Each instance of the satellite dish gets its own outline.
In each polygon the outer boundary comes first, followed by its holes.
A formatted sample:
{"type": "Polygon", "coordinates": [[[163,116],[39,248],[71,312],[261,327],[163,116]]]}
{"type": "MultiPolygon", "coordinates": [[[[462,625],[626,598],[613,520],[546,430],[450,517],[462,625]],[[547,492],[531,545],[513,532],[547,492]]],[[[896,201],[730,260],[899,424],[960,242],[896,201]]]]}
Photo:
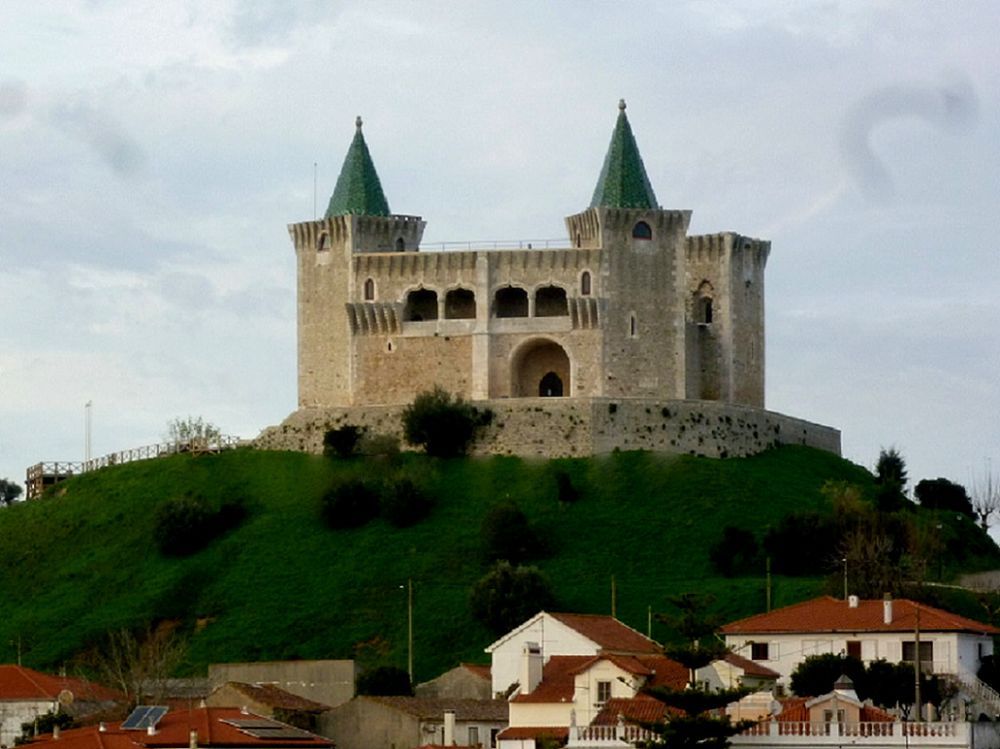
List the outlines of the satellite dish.
{"type": "Polygon", "coordinates": [[[72,692],[67,689],[63,689],[58,693],[57,698],[58,703],[62,706],[67,706],[71,705],[74,701],[74,696],[72,692]]]}

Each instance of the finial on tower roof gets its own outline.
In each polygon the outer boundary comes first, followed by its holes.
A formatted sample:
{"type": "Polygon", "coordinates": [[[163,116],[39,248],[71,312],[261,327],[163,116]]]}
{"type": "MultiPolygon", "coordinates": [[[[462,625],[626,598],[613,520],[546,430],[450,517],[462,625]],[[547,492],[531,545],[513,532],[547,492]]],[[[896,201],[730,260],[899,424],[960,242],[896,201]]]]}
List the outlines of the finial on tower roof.
{"type": "Polygon", "coordinates": [[[356,127],[359,131],[362,127],[362,118],[359,114],[356,118],[356,127]]]}
{"type": "Polygon", "coordinates": [[[619,113],[612,137],[591,203],[591,207],[598,207],[656,209],[658,205],[656,198],[645,171],[639,151],[625,112],[626,104],[622,98],[619,102],[619,113]]]}
{"type": "Polygon", "coordinates": [[[344,215],[386,216],[390,213],[388,205],[362,132],[362,119],[359,115],[356,119],[356,131],[346,156],[332,196],[325,214],[326,218],[344,215]]]}
{"type": "Polygon", "coordinates": [[[620,111],[624,112],[626,108],[626,103],[624,99],[620,99],[619,102],[618,107],[620,111]]]}

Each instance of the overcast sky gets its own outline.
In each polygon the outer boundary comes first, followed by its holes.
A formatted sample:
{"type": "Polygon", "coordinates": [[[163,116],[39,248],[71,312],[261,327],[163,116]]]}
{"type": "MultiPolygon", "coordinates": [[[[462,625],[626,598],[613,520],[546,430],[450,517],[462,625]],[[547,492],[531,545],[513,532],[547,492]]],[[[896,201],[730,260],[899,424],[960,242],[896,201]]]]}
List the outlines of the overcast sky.
{"type": "Polygon", "coordinates": [[[82,459],[85,402],[93,401],[93,454],[158,442],[172,417],[200,414],[234,435],[252,437],[296,408],[294,256],[285,225],[314,217],[313,166],[317,162],[319,211],[328,200],[359,114],[392,211],[425,217],[427,241],[565,237],[563,217],[587,208],[623,97],[652,183],[664,208],[693,209],[692,234],[732,230],[773,241],[767,276],[767,407],[842,429],[845,457],[871,467],[882,445],[900,449],[914,481],[940,475],[964,483],[992,457],[1000,468],[1000,252],[1000,88],[1000,2],[877,1],[388,3],[384,2],[5,0],[0,5],[0,475],[22,482],[29,463],[82,459]]]}

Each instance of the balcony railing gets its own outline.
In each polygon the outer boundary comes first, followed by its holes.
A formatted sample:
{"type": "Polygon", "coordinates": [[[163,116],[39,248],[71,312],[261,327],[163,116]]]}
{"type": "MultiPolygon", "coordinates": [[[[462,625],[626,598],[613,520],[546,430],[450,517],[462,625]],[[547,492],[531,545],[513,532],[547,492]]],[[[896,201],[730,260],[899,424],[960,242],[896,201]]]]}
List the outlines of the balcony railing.
{"type": "Polygon", "coordinates": [[[853,723],[821,722],[767,721],[757,724],[731,739],[733,746],[748,746],[778,744],[796,745],[805,737],[809,737],[809,745],[840,745],[845,737],[850,739],[852,744],[886,745],[930,745],[969,746],[970,724],[963,722],[859,722],[853,723]]]}

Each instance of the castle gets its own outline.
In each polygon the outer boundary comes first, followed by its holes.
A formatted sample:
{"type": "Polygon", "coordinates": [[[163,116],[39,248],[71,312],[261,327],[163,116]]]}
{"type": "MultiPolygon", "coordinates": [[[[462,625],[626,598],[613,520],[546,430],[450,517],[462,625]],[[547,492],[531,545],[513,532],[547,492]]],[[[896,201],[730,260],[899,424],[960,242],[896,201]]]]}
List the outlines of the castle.
{"type": "Polygon", "coordinates": [[[480,448],[485,451],[543,455],[580,454],[638,448],[721,456],[753,453],[779,442],[801,442],[840,453],[839,431],[764,410],[764,273],[771,243],[733,233],[687,236],[691,211],[661,209],[650,184],[623,103],[589,208],[566,218],[566,246],[452,251],[420,251],[425,222],[420,216],[391,214],[364,137],[360,118],[324,218],[289,226],[296,253],[298,288],[298,411],[257,440],[264,446],[317,450],[324,429],[348,422],[398,434],[398,411],[420,393],[437,385],[468,400],[486,402],[499,416],[480,448]]]}

